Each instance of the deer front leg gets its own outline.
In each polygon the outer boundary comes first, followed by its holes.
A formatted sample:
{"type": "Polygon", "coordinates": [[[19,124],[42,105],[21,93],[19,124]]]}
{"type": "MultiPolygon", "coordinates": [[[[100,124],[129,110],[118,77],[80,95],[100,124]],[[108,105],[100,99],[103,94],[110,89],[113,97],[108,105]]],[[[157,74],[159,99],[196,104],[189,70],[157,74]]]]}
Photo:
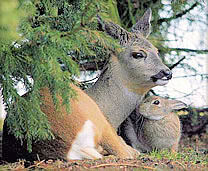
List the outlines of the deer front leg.
{"type": "Polygon", "coordinates": [[[115,155],[116,157],[123,158],[134,158],[139,155],[139,152],[135,150],[126,144],[121,137],[119,137],[113,129],[113,127],[111,130],[107,131],[107,129],[105,133],[104,133],[101,141],[101,145],[105,151],[106,150],[109,154],[115,155]]]}
{"type": "Polygon", "coordinates": [[[124,146],[127,146],[128,151],[135,156],[137,156],[141,153],[136,149],[127,144],[126,143],[123,139],[123,138],[119,136],[119,137],[121,141],[124,146]]]}

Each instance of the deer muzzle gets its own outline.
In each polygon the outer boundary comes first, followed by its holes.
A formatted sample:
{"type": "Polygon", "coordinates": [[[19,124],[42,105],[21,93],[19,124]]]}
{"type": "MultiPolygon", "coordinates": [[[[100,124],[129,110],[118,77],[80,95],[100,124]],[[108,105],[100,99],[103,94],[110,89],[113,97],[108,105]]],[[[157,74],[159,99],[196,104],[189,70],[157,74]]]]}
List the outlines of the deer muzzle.
{"type": "Polygon", "coordinates": [[[152,81],[158,85],[163,85],[167,84],[172,77],[172,72],[168,69],[166,70],[162,70],[158,73],[155,75],[154,75],[151,77],[152,81]]]}

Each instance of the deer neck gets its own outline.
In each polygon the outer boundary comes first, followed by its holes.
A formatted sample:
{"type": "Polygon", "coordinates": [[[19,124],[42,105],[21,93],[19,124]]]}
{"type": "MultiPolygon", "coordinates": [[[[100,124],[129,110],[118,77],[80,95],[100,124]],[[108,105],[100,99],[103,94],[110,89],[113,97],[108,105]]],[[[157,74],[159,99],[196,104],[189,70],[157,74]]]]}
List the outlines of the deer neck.
{"type": "Polygon", "coordinates": [[[125,78],[122,77],[122,68],[116,60],[116,58],[112,58],[108,66],[103,72],[97,82],[90,88],[86,91],[87,94],[93,98],[114,128],[117,129],[119,126],[126,118],[137,106],[141,101],[142,100],[145,93],[140,92],[139,94],[131,91],[126,87],[124,83],[125,78]]]}

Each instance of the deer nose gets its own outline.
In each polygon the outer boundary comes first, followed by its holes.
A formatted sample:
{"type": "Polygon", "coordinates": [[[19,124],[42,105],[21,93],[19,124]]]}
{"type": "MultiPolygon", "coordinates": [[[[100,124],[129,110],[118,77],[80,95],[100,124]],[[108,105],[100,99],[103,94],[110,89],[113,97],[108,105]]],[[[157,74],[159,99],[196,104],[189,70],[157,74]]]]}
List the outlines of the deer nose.
{"type": "Polygon", "coordinates": [[[162,71],[164,75],[167,79],[171,79],[172,78],[172,74],[171,70],[167,69],[168,70],[162,70],[162,71]]]}
{"type": "Polygon", "coordinates": [[[157,82],[159,80],[166,80],[166,81],[171,79],[172,77],[172,72],[168,69],[164,70],[160,70],[160,72],[155,75],[154,75],[151,77],[153,81],[153,82],[157,82]]]}

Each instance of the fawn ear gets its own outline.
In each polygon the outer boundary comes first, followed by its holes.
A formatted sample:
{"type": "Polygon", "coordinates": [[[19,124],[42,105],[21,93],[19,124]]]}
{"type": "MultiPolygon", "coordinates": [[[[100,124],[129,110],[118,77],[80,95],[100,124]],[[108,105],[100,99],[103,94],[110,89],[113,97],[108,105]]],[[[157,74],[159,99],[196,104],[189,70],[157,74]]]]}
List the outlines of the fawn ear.
{"type": "Polygon", "coordinates": [[[144,13],[143,17],[138,20],[137,23],[132,26],[131,31],[131,32],[139,34],[141,34],[145,37],[147,38],[149,35],[151,31],[151,26],[150,21],[152,16],[152,12],[150,8],[144,13]]]}
{"type": "Polygon", "coordinates": [[[171,108],[173,110],[182,109],[183,108],[187,108],[188,107],[186,103],[185,105],[185,103],[178,100],[170,100],[171,108]]]}
{"type": "Polygon", "coordinates": [[[112,37],[112,38],[117,39],[119,40],[120,44],[120,45],[124,46],[128,44],[130,37],[129,32],[124,29],[120,26],[112,22],[108,21],[106,21],[102,20],[100,16],[98,15],[97,14],[98,22],[100,25],[101,23],[102,30],[112,37]]]}

